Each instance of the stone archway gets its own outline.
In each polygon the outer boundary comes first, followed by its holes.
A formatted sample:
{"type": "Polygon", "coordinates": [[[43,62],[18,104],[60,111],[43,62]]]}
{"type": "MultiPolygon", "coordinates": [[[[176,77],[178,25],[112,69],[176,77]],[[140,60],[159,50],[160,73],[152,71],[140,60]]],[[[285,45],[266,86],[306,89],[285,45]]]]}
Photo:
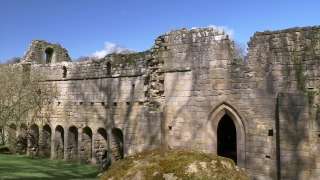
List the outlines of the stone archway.
{"type": "Polygon", "coordinates": [[[80,147],[80,162],[82,163],[89,164],[91,163],[92,155],[92,129],[91,131],[90,127],[84,127],[82,133],[82,141],[80,147]]]}
{"type": "Polygon", "coordinates": [[[237,164],[237,144],[236,128],[232,120],[227,114],[223,116],[219,122],[217,130],[217,153],[219,156],[226,157],[231,159],[237,164]]]}
{"type": "Polygon", "coordinates": [[[18,153],[22,155],[28,154],[27,153],[28,142],[27,138],[28,140],[27,134],[28,136],[28,129],[26,124],[22,123],[21,125],[20,123],[20,128],[19,135],[18,135],[16,147],[17,147],[17,153],[18,153]]]}
{"type": "Polygon", "coordinates": [[[68,137],[67,154],[67,161],[72,161],[76,162],[77,161],[78,147],[78,130],[75,126],[71,126],[69,129],[68,133],[68,137]]]}
{"type": "Polygon", "coordinates": [[[103,128],[99,128],[96,132],[94,140],[94,157],[96,158],[96,162],[98,165],[103,167],[105,162],[106,162],[109,160],[108,155],[108,148],[107,135],[107,131],[103,128]]]}
{"type": "Polygon", "coordinates": [[[64,157],[64,130],[62,126],[60,125],[58,125],[55,130],[55,148],[54,146],[55,154],[55,159],[63,159],[64,157]]]}
{"type": "Polygon", "coordinates": [[[111,146],[112,160],[115,161],[119,160],[123,158],[124,158],[124,148],[123,137],[123,133],[120,129],[116,128],[113,128],[111,134],[112,132],[111,141],[111,146]]]}
{"type": "MultiPolygon", "coordinates": [[[[211,109],[208,116],[208,121],[206,127],[206,152],[209,153],[218,154],[218,139],[218,128],[220,124],[222,129],[229,125],[233,123],[235,127],[236,132],[235,133],[235,139],[229,143],[236,143],[235,150],[230,147],[229,150],[232,151],[236,151],[236,154],[231,157],[236,158],[236,163],[240,168],[245,169],[245,128],[242,120],[236,110],[230,105],[226,103],[221,103],[221,104],[211,109]]],[[[223,143],[228,144],[227,141],[223,143]]],[[[222,134],[222,140],[224,135],[222,134]]],[[[229,149],[226,147],[225,148],[229,149]]]]}
{"type": "Polygon", "coordinates": [[[28,147],[29,155],[32,156],[37,156],[39,151],[39,128],[37,124],[32,124],[28,130],[28,147]]]}
{"type": "Polygon", "coordinates": [[[41,153],[40,157],[45,158],[50,158],[51,150],[51,127],[47,124],[43,126],[42,133],[42,139],[40,147],[40,153],[41,153]]]}

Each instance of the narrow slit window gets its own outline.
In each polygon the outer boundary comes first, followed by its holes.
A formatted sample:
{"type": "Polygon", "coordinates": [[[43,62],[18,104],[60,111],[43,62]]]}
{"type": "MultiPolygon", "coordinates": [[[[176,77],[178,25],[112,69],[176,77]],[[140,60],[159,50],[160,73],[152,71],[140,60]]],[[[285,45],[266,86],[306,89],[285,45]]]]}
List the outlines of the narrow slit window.
{"type": "Polygon", "coordinates": [[[107,64],[107,75],[111,75],[111,63],[109,61],[107,64]]]}
{"type": "Polygon", "coordinates": [[[63,67],[63,78],[66,78],[67,74],[67,69],[64,65],[63,67]]]}

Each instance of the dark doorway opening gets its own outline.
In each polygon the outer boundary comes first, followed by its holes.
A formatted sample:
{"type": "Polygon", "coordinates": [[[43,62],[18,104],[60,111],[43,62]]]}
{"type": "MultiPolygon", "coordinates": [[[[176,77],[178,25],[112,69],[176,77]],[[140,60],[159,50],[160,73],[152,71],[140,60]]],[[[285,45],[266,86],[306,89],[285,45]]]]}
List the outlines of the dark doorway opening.
{"type": "Polygon", "coordinates": [[[85,127],[83,130],[82,137],[82,144],[85,146],[80,148],[80,149],[82,152],[80,154],[81,158],[80,162],[82,163],[89,164],[91,163],[92,153],[92,131],[89,127],[85,127]]]}
{"type": "Polygon", "coordinates": [[[40,151],[41,155],[39,155],[43,158],[50,158],[51,150],[51,130],[50,126],[46,124],[47,125],[43,126],[42,139],[43,137],[42,141],[42,145],[39,147],[41,148],[40,151]]]}
{"type": "Polygon", "coordinates": [[[224,157],[225,157],[232,159],[237,165],[237,144],[236,129],[235,125],[233,121],[228,115],[224,115],[221,119],[218,125],[217,135],[218,145],[218,155],[224,157]]]}
{"type": "Polygon", "coordinates": [[[69,139],[67,153],[68,151],[68,159],[66,160],[71,161],[72,161],[76,162],[77,160],[78,148],[78,129],[74,126],[73,126],[69,128],[69,133],[68,137],[69,139]]]}
{"type": "Polygon", "coordinates": [[[63,159],[64,157],[64,130],[62,126],[58,125],[56,128],[55,135],[55,150],[56,152],[55,159],[63,159]]]}
{"type": "Polygon", "coordinates": [[[115,159],[115,160],[119,160],[123,158],[124,158],[123,135],[122,131],[120,129],[116,128],[115,127],[112,131],[113,138],[111,144],[111,150],[113,155],[115,159]]]}

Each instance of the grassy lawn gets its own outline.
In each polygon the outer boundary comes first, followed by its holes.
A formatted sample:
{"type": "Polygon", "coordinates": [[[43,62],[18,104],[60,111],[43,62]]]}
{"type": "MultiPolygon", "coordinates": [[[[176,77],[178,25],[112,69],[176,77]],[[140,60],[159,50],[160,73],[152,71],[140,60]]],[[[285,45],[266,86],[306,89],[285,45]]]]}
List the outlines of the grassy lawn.
{"type": "Polygon", "coordinates": [[[62,180],[81,179],[100,179],[96,177],[100,172],[99,170],[89,165],[83,165],[53,160],[32,158],[26,156],[16,155],[8,155],[0,154],[0,180],[9,179],[29,180],[46,179],[62,180]]]}

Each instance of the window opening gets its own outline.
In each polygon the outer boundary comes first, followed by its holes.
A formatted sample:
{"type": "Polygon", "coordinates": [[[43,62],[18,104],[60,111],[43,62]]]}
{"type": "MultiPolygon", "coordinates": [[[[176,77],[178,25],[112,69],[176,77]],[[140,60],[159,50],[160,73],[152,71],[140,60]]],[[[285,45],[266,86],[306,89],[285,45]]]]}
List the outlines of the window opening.
{"type": "Polygon", "coordinates": [[[107,62],[107,75],[111,75],[111,63],[109,62],[107,62]]]}
{"type": "Polygon", "coordinates": [[[47,48],[45,51],[45,60],[47,64],[52,62],[53,50],[52,48],[47,48]]]}
{"type": "Polygon", "coordinates": [[[66,78],[67,74],[67,69],[64,65],[63,67],[63,78],[66,78]]]}

